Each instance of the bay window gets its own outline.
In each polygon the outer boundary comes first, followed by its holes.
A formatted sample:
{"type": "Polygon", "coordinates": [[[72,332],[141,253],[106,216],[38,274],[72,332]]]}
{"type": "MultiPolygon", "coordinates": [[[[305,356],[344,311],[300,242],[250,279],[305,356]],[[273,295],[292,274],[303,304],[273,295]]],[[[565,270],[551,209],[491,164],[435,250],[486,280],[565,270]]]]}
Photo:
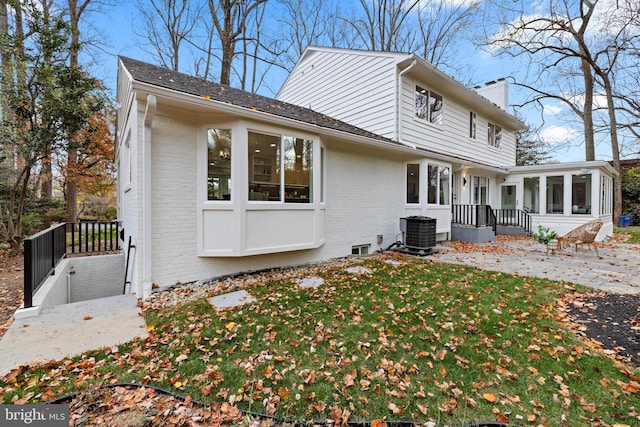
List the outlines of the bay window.
{"type": "Polygon", "coordinates": [[[296,137],[271,135],[248,131],[248,177],[249,185],[248,194],[249,200],[294,203],[312,203],[312,159],[313,141],[296,137]]]}

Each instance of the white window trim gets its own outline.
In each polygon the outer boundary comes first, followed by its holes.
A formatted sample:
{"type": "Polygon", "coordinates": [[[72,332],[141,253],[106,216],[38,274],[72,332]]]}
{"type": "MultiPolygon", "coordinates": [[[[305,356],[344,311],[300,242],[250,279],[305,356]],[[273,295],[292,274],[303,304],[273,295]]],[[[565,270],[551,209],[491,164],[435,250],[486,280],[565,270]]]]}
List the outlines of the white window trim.
{"type": "Polygon", "coordinates": [[[473,141],[477,141],[477,131],[478,119],[477,115],[478,114],[473,111],[469,111],[469,121],[468,126],[469,124],[468,135],[469,139],[473,141]]]}
{"type": "Polygon", "coordinates": [[[428,125],[440,130],[444,130],[445,112],[445,98],[441,94],[436,91],[427,88],[420,85],[416,82],[414,82],[413,89],[413,119],[420,123],[428,125]],[[440,110],[441,112],[441,123],[433,123],[430,119],[431,113],[431,109],[429,106],[429,101],[432,92],[442,99],[442,105],[440,110]],[[427,93],[427,118],[421,118],[417,116],[416,111],[416,98],[418,91],[418,87],[427,93]]]}
{"type": "Polygon", "coordinates": [[[502,127],[496,124],[491,122],[487,122],[487,145],[497,150],[502,149],[502,144],[504,136],[504,131],[502,127]],[[493,132],[494,137],[492,139],[489,130],[490,127],[494,127],[494,134],[493,132]],[[495,128],[500,130],[499,134],[500,136],[499,140],[495,137],[496,133],[495,132],[495,128]]]}
{"type": "Polygon", "coordinates": [[[441,163],[429,161],[426,163],[425,186],[426,204],[431,207],[442,206],[451,206],[452,202],[452,166],[448,164],[441,163]],[[449,169],[449,199],[448,203],[444,204],[440,204],[440,168],[442,168],[445,167],[449,169]],[[437,170],[436,201],[433,203],[429,203],[429,177],[428,175],[430,166],[435,166],[437,170]]]}

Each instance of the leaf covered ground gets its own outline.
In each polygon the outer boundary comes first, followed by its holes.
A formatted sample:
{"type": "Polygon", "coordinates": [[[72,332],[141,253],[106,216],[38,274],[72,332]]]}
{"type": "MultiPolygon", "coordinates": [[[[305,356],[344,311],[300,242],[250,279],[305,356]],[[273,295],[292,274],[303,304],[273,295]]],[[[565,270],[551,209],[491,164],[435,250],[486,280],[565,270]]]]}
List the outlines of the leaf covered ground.
{"type": "Polygon", "coordinates": [[[434,263],[426,259],[395,256],[375,256],[350,267],[346,262],[329,263],[315,268],[269,273],[237,280],[234,285],[250,292],[258,301],[245,306],[219,313],[189,287],[172,291],[171,298],[160,297],[145,304],[145,315],[150,335],[148,339],[87,353],[76,359],[17,369],[0,381],[4,402],[22,403],[46,401],[81,390],[72,406],[76,425],[112,424],[113,417],[130,416],[136,418],[134,425],[197,423],[216,425],[223,421],[259,423],[243,416],[240,410],[300,421],[332,419],[339,423],[374,420],[410,420],[427,425],[463,425],[475,422],[499,422],[537,426],[630,426],[640,424],[639,370],[608,357],[593,342],[580,340],[566,323],[566,305],[557,304],[559,296],[584,292],[570,284],[434,263]],[[95,386],[130,382],[153,385],[189,398],[155,405],[168,396],[148,389],[113,388],[108,394],[95,386]],[[318,287],[301,288],[299,280],[310,274],[323,282],[318,287]],[[194,406],[193,401],[207,402],[207,407],[194,406]]]}

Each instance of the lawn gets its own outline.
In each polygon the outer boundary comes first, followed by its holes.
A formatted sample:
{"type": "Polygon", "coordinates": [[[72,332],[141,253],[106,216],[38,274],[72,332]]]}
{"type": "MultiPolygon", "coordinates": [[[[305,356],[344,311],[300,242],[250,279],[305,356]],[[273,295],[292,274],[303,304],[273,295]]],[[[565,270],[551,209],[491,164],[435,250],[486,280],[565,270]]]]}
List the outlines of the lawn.
{"type": "Polygon", "coordinates": [[[204,299],[145,313],[150,338],[113,348],[90,352],[76,359],[18,371],[0,380],[3,402],[31,403],[49,400],[99,383],[132,382],[151,384],[203,402],[228,402],[243,410],[299,420],[336,418],[337,412],[343,420],[406,420],[462,425],[478,422],[507,422],[524,426],[639,425],[639,371],[611,360],[590,344],[583,343],[563,324],[556,301],[561,295],[584,291],[569,284],[441,264],[420,258],[376,256],[363,260],[356,272],[348,272],[341,263],[313,273],[325,281],[317,288],[299,288],[296,274],[275,274],[265,283],[250,281],[245,287],[258,301],[218,315],[204,299]]]}
{"type": "Polygon", "coordinates": [[[629,239],[623,243],[636,244],[640,244],[640,229],[639,225],[634,227],[614,227],[614,234],[620,234],[629,235],[629,239]]]}

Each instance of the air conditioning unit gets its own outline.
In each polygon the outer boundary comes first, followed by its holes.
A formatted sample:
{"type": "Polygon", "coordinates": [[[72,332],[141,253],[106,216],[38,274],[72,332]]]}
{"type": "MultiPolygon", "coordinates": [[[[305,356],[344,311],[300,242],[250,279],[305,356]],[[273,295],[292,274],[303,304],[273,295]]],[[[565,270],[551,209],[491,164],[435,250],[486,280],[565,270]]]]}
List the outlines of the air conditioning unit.
{"type": "Polygon", "coordinates": [[[421,254],[430,253],[436,245],[436,219],[423,216],[408,216],[410,217],[400,218],[400,227],[403,237],[403,246],[410,252],[417,252],[421,254]]]}

